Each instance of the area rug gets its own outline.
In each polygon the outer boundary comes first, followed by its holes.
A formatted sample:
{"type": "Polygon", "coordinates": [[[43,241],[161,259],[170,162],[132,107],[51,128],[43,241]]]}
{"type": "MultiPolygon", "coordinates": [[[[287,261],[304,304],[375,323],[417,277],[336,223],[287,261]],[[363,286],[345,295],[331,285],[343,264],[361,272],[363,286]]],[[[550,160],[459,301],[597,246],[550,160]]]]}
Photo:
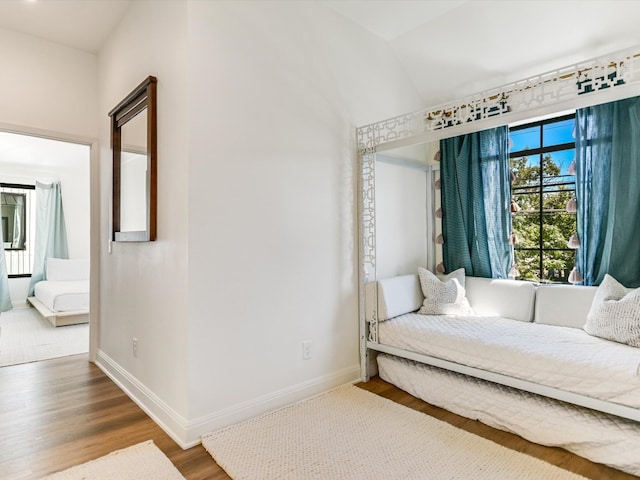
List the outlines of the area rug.
{"type": "Polygon", "coordinates": [[[413,480],[473,479],[478,480],[576,480],[585,478],[540,460],[515,451],[359,388],[348,385],[244,422],[203,436],[202,443],[218,464],[235,480],[369,480],[373,478],[413,480]]]}
{"type": "Polygon", "coordinates": [[[124,449],[118,450],[97,459],[45,477],[40,480],[186,480],[163,452],[150,440],[124,449]]]}
{"type": "Polygon", "coordinates": [[[89,324],[84,324],[54,327],[33,308],[15,308],[0,315],[0,366],[13,365],[89,352],[89,324]]]}

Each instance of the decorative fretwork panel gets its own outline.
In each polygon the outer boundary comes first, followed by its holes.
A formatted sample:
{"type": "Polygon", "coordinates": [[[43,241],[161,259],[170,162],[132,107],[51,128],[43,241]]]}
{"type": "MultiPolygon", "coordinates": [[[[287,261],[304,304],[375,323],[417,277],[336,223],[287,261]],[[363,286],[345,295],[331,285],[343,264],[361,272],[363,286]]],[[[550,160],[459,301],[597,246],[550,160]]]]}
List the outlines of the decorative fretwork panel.
{"type": "Polygon", "coordinates": [[[357,129],[357,137],[358,147],[361,153],[376,146],[413,135],[416,131],[420,130],[422,124],[420,114],[412,113],[395,117],[362,127],[357,129]]]}
{"type": "Polygon", "coordinates": [[[583,96],[595,97],[599,93],[615,88],[620,90],[638,84],[640,80],[640,47],[639,47],[535,76],[491,90],[484,91],[472,96],[436,107],[417,112],[402,115],[361,127],[357,129],[358,149],[362,152],[395,141],[447,129],[447,136],[455,135],[456,127],[466,126],[470,123],[488,119],[514,112],[524,112],[558,103],[577,99],[583,96]]]}
{"type": "Polygon", "coordinates": [[[365,274],[375,279],[376,257],[375,213],[375,153],[370,151],[361,156],[361,214],[362,236],[361,240],[362,244],[362,258],[365,274]]]}
{"type": "MultiPolygon", "coordinates": [[[[360,176],[359,199],[360,243],[360,257],[363,286],[361,294],[366,296],[364,286],[368,281],[376,279],[376,251],[375,206],[375,148],[360,150],[360,176]]],[[[371,315],[362,321],[367,327],[367,341],[377,342],[377,299],[370,298],[364,300],[372,305],[371,315]]],[[[378,293],[374,289],[367,294],[374,296],[378,293]]]]}

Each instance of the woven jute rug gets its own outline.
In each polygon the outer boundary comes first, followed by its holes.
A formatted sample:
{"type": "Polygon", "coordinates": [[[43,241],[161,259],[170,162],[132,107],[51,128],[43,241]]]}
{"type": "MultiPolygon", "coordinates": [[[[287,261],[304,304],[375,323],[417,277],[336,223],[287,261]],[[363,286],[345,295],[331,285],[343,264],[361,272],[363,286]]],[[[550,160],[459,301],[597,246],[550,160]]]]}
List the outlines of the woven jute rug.
{"type": "Polygon", "coordinates": [[[372,479],[435,480],[471,479],[476,480],[576,480],[585,478],[540,460],[512,450],[354,386],[345,386],[230,427],[203,436],[202,443],[218,464],[235,480],[368,480],[372,479]]]}
{"type": "Polygon", "coordinates": [[[172,463],[152,441],[148,441],[124,449],[118,450],[92,461],[76,466],[55,474],[45,477],[40,480],[186,480],[172,463]]]}

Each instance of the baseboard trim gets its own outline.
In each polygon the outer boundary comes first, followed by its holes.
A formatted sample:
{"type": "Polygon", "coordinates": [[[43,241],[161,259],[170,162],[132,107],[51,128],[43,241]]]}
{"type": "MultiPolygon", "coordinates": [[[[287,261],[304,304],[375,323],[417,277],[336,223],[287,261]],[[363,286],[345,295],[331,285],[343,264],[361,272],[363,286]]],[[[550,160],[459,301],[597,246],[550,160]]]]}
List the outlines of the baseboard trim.
{"type": "Polygon", "coordinates": [[[183,449],[187,449],[199,444],[203,434],[249,419],[267,412],[313,396],[339,386],[360,381],[360,366],[356,365],[288,387],[284,389],[190,420],[185,419],[104,352],[99,350],[97,356],[96,365],[113,381],[183,449]]]}
{"type": "Polygon", "coordinates": [[[96,365],[148,415],[182,448],[186,449],[198,443],[189,444],[187,440],[187,420],[170,407],[154,393],[104,352],[98,349],[96,365]]]}

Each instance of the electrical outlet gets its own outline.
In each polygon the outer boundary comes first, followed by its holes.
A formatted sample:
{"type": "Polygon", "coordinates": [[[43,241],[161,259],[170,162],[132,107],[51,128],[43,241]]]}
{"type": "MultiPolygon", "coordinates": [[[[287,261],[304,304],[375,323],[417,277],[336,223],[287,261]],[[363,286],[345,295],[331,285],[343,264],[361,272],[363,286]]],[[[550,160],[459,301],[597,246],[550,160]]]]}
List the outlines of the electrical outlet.
{"type": "Polygon", "coordinates": [[[132,352],[134,357],[137,357],[138,355],[138,339],[135,337],[133,337],[132,342],[132,352]]]}
{"type": "Polygon", "coordinates": [[[312,346],[312,342],[310,341],[303,341],[302,344],[302,355],[304,360],[310,359],[312,356],[311,348],[312,346]]]}

